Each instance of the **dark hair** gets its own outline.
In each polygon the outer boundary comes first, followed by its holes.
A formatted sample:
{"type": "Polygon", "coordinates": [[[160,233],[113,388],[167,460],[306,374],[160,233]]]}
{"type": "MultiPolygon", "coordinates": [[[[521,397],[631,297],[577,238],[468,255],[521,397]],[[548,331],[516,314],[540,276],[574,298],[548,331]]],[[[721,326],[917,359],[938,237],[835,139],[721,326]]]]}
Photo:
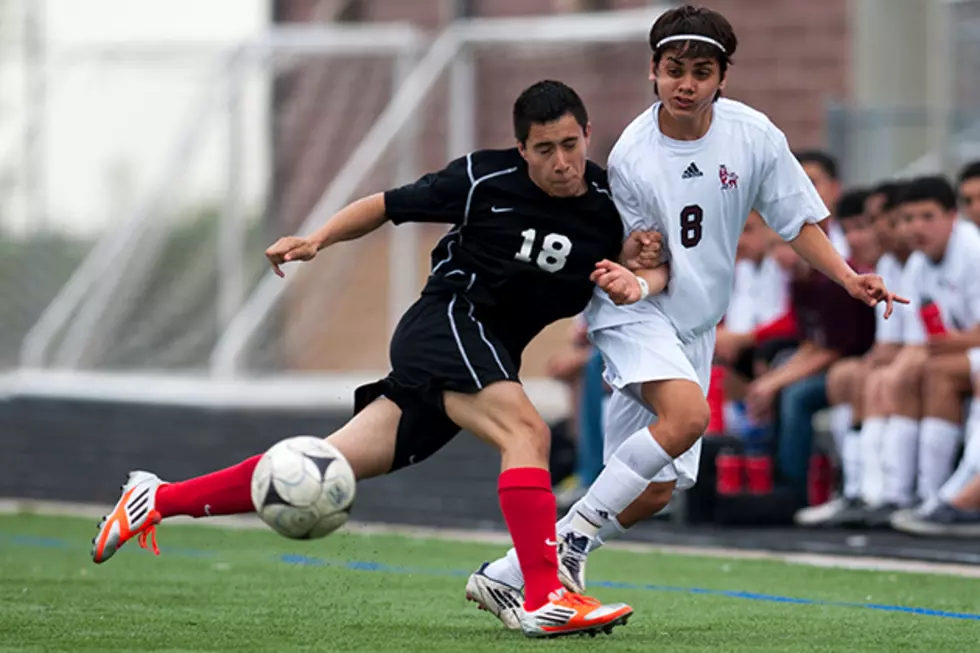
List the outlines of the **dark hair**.
{"type": "Polygon", "coordinates": [[[900,181],[885,181],[876,185],[871,192],[872,195],[881,195],[885,198],[882,207],[882,211],[890,211],[894,209],[898,206],[904,183],[900,181]]]}
{"type": "Polygon", "coordinates": [[[958,184],[961,184],[971,179],[980,178],[980,160],[966,164],[961,171],[958,178],[958,184]]]}
{"type": "Polygon", "coordinates": [[[850,189],[841,194],[836,207],[835,217],[839,220],[846,220],[864,215],[865,202],[872,193],[869,189],[861,188],[850,189]]]}
{"type": "Polygon", "coordinates": [[[524,90],[516,100],[513,107],[513,122],[515,138],[522,144],[526,143],[532,124],[540,124],[553,122],[570,113],[583,130],[588,126],[588,113],[582,100],[572,88],[562,82],[550,80],[542,80],[524,90]]]}
{"type": "Polygon", "coordinates": [[[949,181],[943,176],[926,176],[915,178],[904,185],[901,194],[900,203],[927,201],[935,201],[947,211],[952,211],[956,209],[957,203],[956,193],[949,181]]]}
{"type": "MultiPolygon", "coordinates": [[[[733,62],[732,58],[737,48],[738,42],[731,24],[721,13],[707,8],[684,5],[664,12],[655,22],[650,30],[649,39],[654,67],[658,67],[663,55],[669,51],[677,52],[677,58],[713,58],[719,65],[721,79],[725,78],[728,68],[733,62]],[[669,37],[686,34],[696,35],[711,38],[722,45],[723,51],[713,44],[697,40],[673,41],[657,47],[661,40],[669,37]]],[[[654,91],[659,92],[655,82],[654,91]]],[[[715,98],[720,97],[720,91],[715,98]]]]}
{"type": "Polygon", "coordinates": [[[818,165],[831,179],[835,180],[839,179],[838,165],[836,159],[831,155],[825,151],[816,149],[797,151],[795,155],[801,165],[810,163],[818,165]]]}

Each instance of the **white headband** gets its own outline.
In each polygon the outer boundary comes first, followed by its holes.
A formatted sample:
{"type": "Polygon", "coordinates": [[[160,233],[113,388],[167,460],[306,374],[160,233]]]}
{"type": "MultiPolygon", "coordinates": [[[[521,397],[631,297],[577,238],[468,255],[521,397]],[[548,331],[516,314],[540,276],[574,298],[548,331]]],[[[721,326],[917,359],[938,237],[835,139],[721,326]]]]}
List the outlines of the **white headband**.
{"type": "Polygon", "coordinates": [[[667,43],[681,41],[698,41],[711,44],[715,46],[721,50],[723,54],[727,54],[721,43],[709,37],[695,34],[681,34],[667,37],[658,42],[655,49],[658,49],[667,43]]]}

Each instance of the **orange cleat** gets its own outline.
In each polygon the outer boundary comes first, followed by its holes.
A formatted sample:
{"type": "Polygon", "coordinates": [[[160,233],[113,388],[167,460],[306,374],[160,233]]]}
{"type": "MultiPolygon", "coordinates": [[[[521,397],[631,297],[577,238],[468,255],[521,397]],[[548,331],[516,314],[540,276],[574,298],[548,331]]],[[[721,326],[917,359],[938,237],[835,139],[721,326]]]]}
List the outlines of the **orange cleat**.
{"type": "Polygon", "coordinates": [[[601,632],[610,634],[615,626],[625,624],[633,612],[631,607],[623,603],[603,605],[596,599],[560,589],[549,595],[549,602],[534,611],[526,611],[521,616],[521,629],[526,636],[535,638],[554,637],[572,634],[588,634],[594,636],[601,632]]]}
{"type": "Polygon", "coordinates": [[[156,492],[163,483],[156,475],[143,471],[131,472],[127,482],[122,488],[122,495],[111,513],[103,518],[99,525],[98,535],[93,539],[92,558],[95,563],[101,563],[107,560],[124,544],[136,535],[141,548],[149,548],[148,539],[154,553],[159,556],[159,550],[156,543],[155,527],[163,519],[155,507],[156,492]]]}

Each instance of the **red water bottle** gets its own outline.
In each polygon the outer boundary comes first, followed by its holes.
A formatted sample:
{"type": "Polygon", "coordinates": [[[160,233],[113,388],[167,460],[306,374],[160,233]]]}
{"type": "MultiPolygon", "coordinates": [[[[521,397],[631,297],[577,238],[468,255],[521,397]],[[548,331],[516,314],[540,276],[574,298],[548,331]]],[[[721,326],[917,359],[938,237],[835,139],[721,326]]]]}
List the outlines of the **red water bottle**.
{"type": "Polygon", "coordinates": [[[754,454],[745,457],[745,467],[748,490],[751,494],[762,495],[771,494],[773,490],[773,471],[772,460],[770,456],[763,454],[754,454]]]}
{"type": "Polygon", "coordinates": [[[741,494],[744,486],[744,470],[745,462],[743,457],[731,448],[725,448],[717,455],[715,463],[717,476],[716,491],[719,496],[731,496],[741,494]]]}
{"type": "Polygon", "coordinates": [[[705,434],[714,435],[720,435],[725,433],[724,407],[725,401],[724,384],[725,368],[721,366],[713,366],[711,372],[711,377],[710,384],[706,399],[709,406],[709,423],[705,434]]]}
{"type": "Polygon", "coordinates": [[[929,336],[939,336],[947,334],[947,330],[942,318],[941,312],[939,306],[931,298],[925,297],[920,308],[920,314],[922,321],[929,336]]]}
{"type": "Polygon", "coordinates": [[[810,459],[808,478],[808,499],[809,505],[821,505],[829,501],[831,497],[833,481],[832,467],[829,457],[823,454],[813,454],[810,459]]]}

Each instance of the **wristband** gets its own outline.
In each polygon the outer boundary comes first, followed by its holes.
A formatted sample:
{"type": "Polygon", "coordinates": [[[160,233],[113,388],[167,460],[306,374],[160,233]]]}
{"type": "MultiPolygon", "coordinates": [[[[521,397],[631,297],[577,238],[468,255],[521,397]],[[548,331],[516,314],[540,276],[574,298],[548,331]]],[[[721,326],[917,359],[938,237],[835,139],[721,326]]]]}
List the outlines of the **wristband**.
{"type": "Polygon", "coordinates": [[[641,301],[649,296],[650,290],[648,282],[643,278],[637,275],[635,275],[641,290],[641,295],[638,301],[641,301]]]}

